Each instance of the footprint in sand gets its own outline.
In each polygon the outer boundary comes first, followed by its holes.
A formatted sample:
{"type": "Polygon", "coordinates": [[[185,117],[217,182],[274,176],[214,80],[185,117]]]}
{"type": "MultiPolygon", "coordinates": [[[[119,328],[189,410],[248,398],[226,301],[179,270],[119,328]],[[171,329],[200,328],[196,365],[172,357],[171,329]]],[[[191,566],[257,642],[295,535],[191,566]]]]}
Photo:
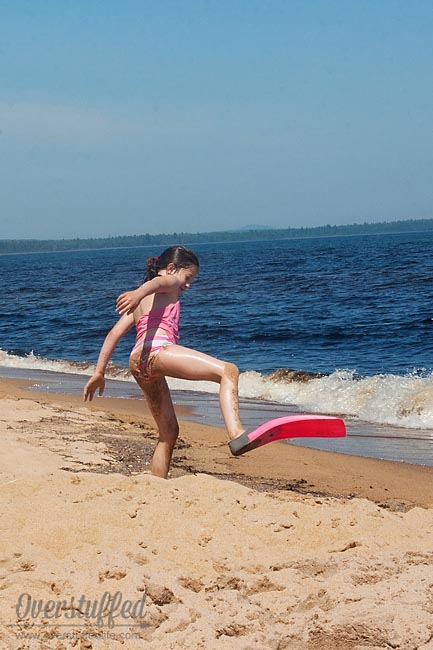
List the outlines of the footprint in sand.
{"type": "Polygon", "coordinates": [[[123,569],[117,568],[115,569],[111,569],[104,572],[99,573],[99,582],[101,583],[107,580],[111,579],[120,580],[126,577],[127,573],[127,571],[123,569]]]}
{"type": "Polygon", "coordinates": [[[186,589],[190,590],[196,593],[198,593],[203,590],[205,586],[203,582],[199,579],[187,577],[179,577],[178,580],[179,584],[186,589]]]}
{"type": "Polygon", "coordinates": [[[181,602],[168,587],[155,584],[156,583],[147,582],[145,585],[145,593],[155,605],[162,606],[176,602],[177,603],[181,602]]]}
{"type": "Polygon", "coordinates": [[[271,581],[265,576],[259,580],[255,583],[247,587],[245,591],[246,595],[252,595],[261,593],[265,592],[276,591],[285,591],[286,587],[271,581]]]}
{"type": "Polygon", "coordinates": [[[305,577],[326,578],[330,577],[336,573],[338,569],[336,564],[329,561],[325,564],[312,560],[307,562],[297,561],[287,564],[287,568],[291,568],[301,572],[305,577]]]}
{"type": "Polygon", "coordinates": [[[234,637],[243,636],[247,634],[249,628],[245,625],[234,623],[229,625],[222,628],[218,628],[215,632],[218,639],[222,636],[234,637]]]}
{"type": "MultiPolygon", "coordinates": [[[[220,576],[216,583],[213,584],[217,591],[222,589],[238,591],[241,593],[246,593],[246,585],[245,581],[237,577],[227,577],[225,574],[224,576],[220,576]]],[[[206,588],[206,592],[211,589],[206,588]]]]}
{"type": "Polygon", "coordinates": [[[331,598],[325,589],[321,589],[316,593],[310,593],[307,598],[302,601],[297,605],[296,610],[301,611],[307,611],[312,609],[318,607],[323,611],[329,611],[334,608],[336,603],[331,598]]]}

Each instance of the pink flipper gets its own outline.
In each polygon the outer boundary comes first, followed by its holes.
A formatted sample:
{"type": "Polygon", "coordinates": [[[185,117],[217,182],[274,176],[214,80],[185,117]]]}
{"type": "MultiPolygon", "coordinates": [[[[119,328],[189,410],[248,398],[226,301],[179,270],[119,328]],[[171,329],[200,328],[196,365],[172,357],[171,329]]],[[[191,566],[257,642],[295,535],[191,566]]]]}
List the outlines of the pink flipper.
{"type": "Polygon", "coordinates": [[[282,439],[300,437],[344,437],[346,433],[345,425],[342,419],[335,417],[319,415],[294,415],[270,420],[251,432],[246,432],[237,438],[229,441],[229,445],[232,455],[237,456],[273,441],[282,439]]]}

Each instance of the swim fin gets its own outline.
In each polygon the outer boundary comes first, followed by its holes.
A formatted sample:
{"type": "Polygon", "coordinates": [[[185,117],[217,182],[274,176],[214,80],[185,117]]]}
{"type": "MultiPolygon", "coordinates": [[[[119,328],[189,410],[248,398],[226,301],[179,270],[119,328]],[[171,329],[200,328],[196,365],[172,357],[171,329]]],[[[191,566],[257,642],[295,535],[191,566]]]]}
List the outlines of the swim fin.
{"type": "Polygon", "coordinates": [[[342,419],[335,417],[319,415],[311,415],[304,414],[300,415],[294,415],[270,420],[251,432],[246,432],[234,439],[229,441],[230,452],[235,456],[241,455],[251,450],[277,440],[299,437],[344,437],[346,433],[345,425],[342,419]]]}

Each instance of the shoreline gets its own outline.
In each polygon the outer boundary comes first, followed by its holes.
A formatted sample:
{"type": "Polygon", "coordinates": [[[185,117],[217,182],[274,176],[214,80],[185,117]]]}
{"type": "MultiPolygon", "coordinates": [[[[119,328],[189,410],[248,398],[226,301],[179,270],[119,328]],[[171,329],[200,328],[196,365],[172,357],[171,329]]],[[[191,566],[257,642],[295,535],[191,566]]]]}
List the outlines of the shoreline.
{"type": "MultiPolygon", "coordinates": [[[[433,435],[431,430],[421,427],[415,428],[369,421],[341,412],[337,408],[332,412],[325,408],[323,414],[340,415],[345,421],[347,432],[346,438],[294,438],[290,441],[291,445],[348,455],[408,463],[415,465],[433,467],[433,435]]],[[[28,389],[33,392],[62,393],[80,396],[87,376],[79,371],[71,372],[50,368],[20,368],[8,366],[0,366],[0,378],[29,380],[33,383],[28,389]]],[[[174,404],[180,406],[189,408],[188,420],[218,427],[225,427],[220,411],[217,392],[206,386],[192,387],[190,382],[177,382],[170,386],[174,404]]],[[[249,390],[241,390],[240,409],[244,426],[248,430],[253,430],[268,420],[302,412],[298,406],[278,399],[263,398],[251,396],[249,390]]],[[[125,378],[107,377],[104,397],[114,397],[144,401],[142,392],[133,380],[125,378]]],[[[424,387],[417,399],[423,400],[428,389],[424,387]]],[[[258,392],[255,386],[252,393],[258,392]]],[[[312,412],[321,413],[313,408],[312,412]]]]}
{"type": "MultiPolygon", "coordinates": [[[[230,456],[224,428],[187,419],[193,415],[188,407],[175,405],[180,425],[179,441],[173,455],[171,477],[192,473],[203,473],[216,477],[235,481],[258,490],[290,490],[303,494],[344,498],[365,498],[392,510],[403,510],[416,506],[433,508],[433,467],[364,457],[319,450],[281,442],[272,443],[240,457],[230,456]]],[[[145,470],[156,440],[155,425],[144,401],[132,398],[95,397],[92,403],[84,403],[79,395],[30,391],[25,388],[34,382],[24,380],[0,378],[0,398],[31,401],[40,405],[52,406],[65,412],[78,409],[81,414],[100,414],[112,434],[116,427],[125,434],[119,434],[115,443],[101,432],[97,434],[99,444],[109,444],[112,455],[122,456],[129,445],[130,465],[129,474],[137,474],[145,470]],[[133,461],[134,453],[140,460],[133,461]]],[[[115,467],[122,467],[116,460],[115,467]]]]}

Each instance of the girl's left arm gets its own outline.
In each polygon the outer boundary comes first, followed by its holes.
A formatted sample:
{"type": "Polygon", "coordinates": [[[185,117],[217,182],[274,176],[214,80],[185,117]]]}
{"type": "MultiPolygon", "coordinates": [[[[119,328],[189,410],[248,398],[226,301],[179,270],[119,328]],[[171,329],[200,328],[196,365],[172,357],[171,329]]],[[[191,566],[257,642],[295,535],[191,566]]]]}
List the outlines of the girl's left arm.
{"type": "Polygon", "coordinates": [[[123,315],[109,332],[106,336],[100,351],[96,367],[94,374],[84,387],[83,396],[84,401],[88,400],[92,401],[95,391],[99,388],[99,395],[102,396],[105,386],[105,372],[109,361],[120,339],[131,329],[134,324],[134,320],[133,315],[123,315]]]}

